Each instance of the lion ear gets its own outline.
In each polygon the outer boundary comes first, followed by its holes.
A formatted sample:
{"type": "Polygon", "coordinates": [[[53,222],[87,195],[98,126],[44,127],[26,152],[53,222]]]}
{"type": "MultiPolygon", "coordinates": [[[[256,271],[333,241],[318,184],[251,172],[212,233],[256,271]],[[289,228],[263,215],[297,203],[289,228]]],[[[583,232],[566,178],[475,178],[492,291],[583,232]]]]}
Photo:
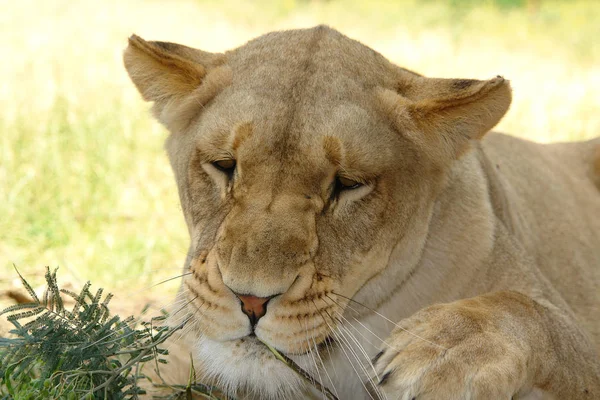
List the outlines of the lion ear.
{"type": "Polygon", "coordinates": [[[132,35],[123,56],[125,68],[133,82],[145,100],[154,102],[153,111],[157,119],[173,131],[179,131],[185,128],[202,107],[208,102],[221,90],[231,82],[231,70],[226,65],[226,58],[224,54],[214,54],[177,44],[165,42],[147,41],[136,35],[132,35]]]}
{"type": "Polygon", "coordinates": [[[500,121],[509,108],[511,101],[511,89],[508,81],[499,76],[493,79],[484,81],[459,79],[436,79],[417,76],[406,77],[396,90],[378,88],[378,95],[386,112],[397,130],[408,137],[433,158],[440,161],[459,158],[468,148],[471,140],[481,138],[500,121]]]}

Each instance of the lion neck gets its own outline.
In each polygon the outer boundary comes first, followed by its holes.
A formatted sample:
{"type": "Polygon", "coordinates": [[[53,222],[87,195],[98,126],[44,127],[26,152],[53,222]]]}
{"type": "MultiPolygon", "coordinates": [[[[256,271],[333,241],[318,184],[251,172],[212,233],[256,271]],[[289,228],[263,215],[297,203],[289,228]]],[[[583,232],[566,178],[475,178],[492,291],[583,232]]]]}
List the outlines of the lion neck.
{"type": "Polygon", "coordinates": [[[478,150],[473,150],[454,163],[451,169],[445,186],[430,209],[423,211],[428,214],[418,218],[426,218],[429,222],[414,230],[413,235],[407,235],[406,243],[400,242],[390,258],[389,267],[369,284],[370,292],[391,293],[391,297],[381,298],[375,308],[382,314],[395,321],[408,316],[425,306],[434,303],[452,301],[463,296],[474,289],[473,277],[485,275],[485,270],[494,247],[497,220],[493,211],[489,194],[486,176],[477,156],[478,150]]]}

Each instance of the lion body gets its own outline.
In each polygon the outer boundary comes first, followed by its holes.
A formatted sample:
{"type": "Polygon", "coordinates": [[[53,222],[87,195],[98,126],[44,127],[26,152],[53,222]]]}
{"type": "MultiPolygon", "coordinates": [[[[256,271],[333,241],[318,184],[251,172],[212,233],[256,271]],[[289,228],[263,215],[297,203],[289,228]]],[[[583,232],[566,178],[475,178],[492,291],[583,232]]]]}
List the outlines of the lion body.
{"type": "Polygon", "coordinates": [[[531,262],[544,276],[577,316],[580,323],[594,338],[596,345],[600,351],[600,266],[600,192],[594,182],[596,172],[593,167],[600,143],[599,139],[581,143],[564,143],[543,145],[501,135],[490,135],[482,141],[483,149],[489,160],[488,169],[496,169],[488,173],[488,185],[493,185],[492,198],[496,214],[531,258],[531,262]]]}
{"type": "Polygon", "coordinates": [[[186,359],[192,354],[204,380],[239,398],[305,398],[312,389],[276,359],[261,342],[266,343],[290,357],[342,399],[385,398],[528,398],[537,397],[585,399],[600,395],[600,191],[600,142],[542,145],[495,133],[485,135],[507,111],[511,98],[509,82],[500,77],[485,81],[426,78],[391,64],[379,54],[325,26],[312,29],[270,33],[226,54],[211,54],[179,45],[132,38],[124,57],[127,70],[144,98],[154,102],[154,114],[171,132],[166,147],[174,171],[191,242],[177,304],[186,304],[174,323],[186,318],[190,321],[177,340],[168,372],[173,382],[187,381],[186,359]],[[240,307],[246,298],[262,299],[266,307],[259,320],[240,307]]]}
{"type": "Polygon", "coordinates": [[[523,290],[548,290],[554,296],[559,296],[578,317],[580,322],[592,336],[600,350],[600,300],[598,293],[600,285],[600,193],[594,182],[593,163],[596,149],[600,146],[600,139],[579,143],[540,144],[498,133],[489,133],[469,156],[454,166],[455,172],[447,192],[439,198],[439,203],[447,203],[440,210],[454,209],[454,215],[433,216],[444,220],[439,239],[443,244],[434,243],[437,252],[442,245],[446,248],[442,255],[446,260],[423,260],[411,279],[418,280],[421,273],[426,284],[443,290],[414,289],[430,294],[423,301],[406,308],[412,301],[406,299],[398,300],[402,305],[406,316],[429,304],[452,301],[482,293],[509,288],[523,290]],[[509,242],[490,252],[486,247],[485,262],[471,264],[473,270],[459,260],[469,256],[469,246],[497,229],[501,231],[494,234],[509,242]],[[435,263],[434,269],[447,262],[457,269],[449,267],[438,280],[433,280],[424,265],[435,263]],[[506,258],[514,259],[516,272],[502,264],[506,258]],[[469,220],[475,220],[470,225],[472,229],[465,227],[469,220]],[[444,283],[451,275],[450,284],[444,283]],[[465,211],[465,202],[471,206],[465,211]]]}

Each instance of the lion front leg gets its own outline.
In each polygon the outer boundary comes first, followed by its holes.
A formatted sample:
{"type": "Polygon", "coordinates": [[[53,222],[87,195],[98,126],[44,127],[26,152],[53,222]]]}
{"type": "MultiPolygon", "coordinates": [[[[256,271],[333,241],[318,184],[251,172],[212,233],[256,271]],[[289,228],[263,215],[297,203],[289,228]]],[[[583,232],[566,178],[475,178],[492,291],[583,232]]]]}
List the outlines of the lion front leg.
{"type": "Polygon", "coordinates": [[[533,390],[549,398],[588,399],[600,398],[600,370],[598,358],[589,342],[568,317],[552,307],[545,307],[525,295],[515,292],[497,292],[450,303],[431,306],[400,322],[374,361],[379,378],[379,386],[389,399],[423,400],[428,399],[529,399],[533,390]]]}

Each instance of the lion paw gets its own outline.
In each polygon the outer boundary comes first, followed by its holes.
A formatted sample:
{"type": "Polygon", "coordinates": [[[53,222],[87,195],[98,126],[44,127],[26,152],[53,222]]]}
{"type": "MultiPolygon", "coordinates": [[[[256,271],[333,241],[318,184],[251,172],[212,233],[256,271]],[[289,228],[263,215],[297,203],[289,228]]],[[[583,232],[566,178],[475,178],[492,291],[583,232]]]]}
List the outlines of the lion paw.
{"type": "MultiPolygon", "coordinates": [[[[527,391],[527,372],[528,349],[526,344],[513,341],[498,325],[503,324],[510,325],[510,321],[498,321],[499,315],[491,315],[485,310],[478,309],[471,299],[429,307],[400,322],[386,342],[385,348],[373,359],[378,374],[380,390],[390,399],[424,400],[429,399],[517,399],[527,391]]],[[[517,325],[510,329],[519,329],[517,325]]]]}

